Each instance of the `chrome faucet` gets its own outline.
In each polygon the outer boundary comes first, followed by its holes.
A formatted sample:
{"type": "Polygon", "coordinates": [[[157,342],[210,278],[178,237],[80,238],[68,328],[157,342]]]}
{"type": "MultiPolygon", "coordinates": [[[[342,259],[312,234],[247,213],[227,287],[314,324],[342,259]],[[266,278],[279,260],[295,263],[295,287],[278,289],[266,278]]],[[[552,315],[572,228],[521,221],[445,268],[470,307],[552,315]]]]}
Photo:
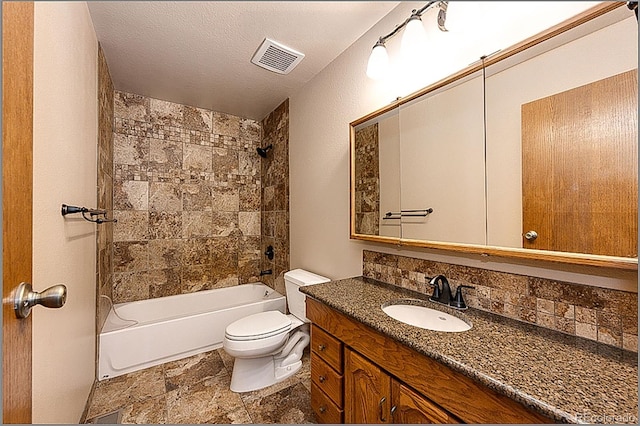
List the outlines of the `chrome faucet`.
{"type": "Polygon", "coordinates": [[[474,288],[476,287],[465,285],[458,285],[456,290],[455,297],[453,294],[447,278],[443,275],[437,275],[437,276],[429,279],[429,285],[434,287],[433,293],[429,300],[450,306],[454,308],[462,310],[468,308],[462,296],[462,288],[474,288]],[[441,282],[441,288],[438,283],[441,282]]]}

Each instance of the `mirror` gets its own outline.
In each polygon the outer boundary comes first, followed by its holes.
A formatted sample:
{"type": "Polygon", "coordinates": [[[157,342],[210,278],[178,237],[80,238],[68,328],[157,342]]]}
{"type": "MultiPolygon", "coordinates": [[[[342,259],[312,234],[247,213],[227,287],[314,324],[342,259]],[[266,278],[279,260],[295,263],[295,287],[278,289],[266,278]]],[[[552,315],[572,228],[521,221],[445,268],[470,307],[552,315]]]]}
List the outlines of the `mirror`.
{"type": "Polygon", "coordinates": [[[398,148],[400,143],[399,115],[395,109],[388,113],[380,115],[353,130],[353,150],[358,161],[354,164],[353,191],[355,198],[354,209],[355,229],[357,234],[376,235],[399,238],[401,234],[401,223],[389,212],[397,212],[400,208],[400,153],[398,148]]]}
{"type": "Polygon", "coordinates": [[[485,172],[484,153],[483,75],[481,71],[477,71],[440,90],[433,91],[399,107],[400,124],[401,192],[401,210],[411,210],[423,208],[434,210],[425,217],[402,215],[402,237],[407,239],[472,244],[486,244],[485,172]]]}
{"type": "Polygon", "coordinates": [[[637,269],[637,23],[634,14],[620,4],[602,4],[580,15],[575,19],[503,51],[372,114],[351,123],[352,157],[352,238],[406,245],[523,258],[631,269],[637,269]]]}

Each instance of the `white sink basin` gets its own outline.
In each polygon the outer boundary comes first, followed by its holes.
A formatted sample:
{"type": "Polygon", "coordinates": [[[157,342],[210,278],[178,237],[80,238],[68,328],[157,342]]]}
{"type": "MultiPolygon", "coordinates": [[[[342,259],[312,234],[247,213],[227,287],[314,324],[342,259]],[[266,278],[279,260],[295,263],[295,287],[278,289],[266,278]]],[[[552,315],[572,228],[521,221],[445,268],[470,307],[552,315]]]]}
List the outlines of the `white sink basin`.
{"type": "Polygon", "coordinates": [[[416,305],[404,304],[399,302],[382,305],[382,309],[386,314],[395,319],[404,323],[421,328],[434,331],[451,332],[461,332],[466,331],[472,328],[471,324],[457,317],[438,310],[416,305]]]}

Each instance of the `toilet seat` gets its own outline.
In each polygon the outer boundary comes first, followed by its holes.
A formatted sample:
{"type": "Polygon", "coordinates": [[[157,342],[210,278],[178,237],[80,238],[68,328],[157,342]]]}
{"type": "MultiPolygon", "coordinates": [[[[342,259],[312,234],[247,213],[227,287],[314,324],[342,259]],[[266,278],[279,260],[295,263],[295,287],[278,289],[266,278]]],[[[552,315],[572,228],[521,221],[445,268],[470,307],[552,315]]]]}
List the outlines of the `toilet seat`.
{"type": "Polygon", "coordinates": [[[225,338],[234,341],[252,341],[265,339],[287,333],[291,330],[292,322],[289,317],[278,311],[268,311],[247,316],[236,321],[227,326],[225,333],[225,338]]]}

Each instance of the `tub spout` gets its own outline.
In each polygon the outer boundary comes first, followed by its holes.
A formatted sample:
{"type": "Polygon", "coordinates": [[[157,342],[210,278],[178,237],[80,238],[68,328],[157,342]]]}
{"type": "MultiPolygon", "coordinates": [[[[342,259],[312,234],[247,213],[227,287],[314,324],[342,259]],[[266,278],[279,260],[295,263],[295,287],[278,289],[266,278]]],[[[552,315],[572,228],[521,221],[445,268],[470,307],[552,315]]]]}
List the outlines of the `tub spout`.
{"type": "Polygon", "coordinates": [[[260,276],[266,275],[270,275],[272,274],[272,270],[270,269],[266,269],[268,270],[264,270],[260,271],[260,276]]]}

